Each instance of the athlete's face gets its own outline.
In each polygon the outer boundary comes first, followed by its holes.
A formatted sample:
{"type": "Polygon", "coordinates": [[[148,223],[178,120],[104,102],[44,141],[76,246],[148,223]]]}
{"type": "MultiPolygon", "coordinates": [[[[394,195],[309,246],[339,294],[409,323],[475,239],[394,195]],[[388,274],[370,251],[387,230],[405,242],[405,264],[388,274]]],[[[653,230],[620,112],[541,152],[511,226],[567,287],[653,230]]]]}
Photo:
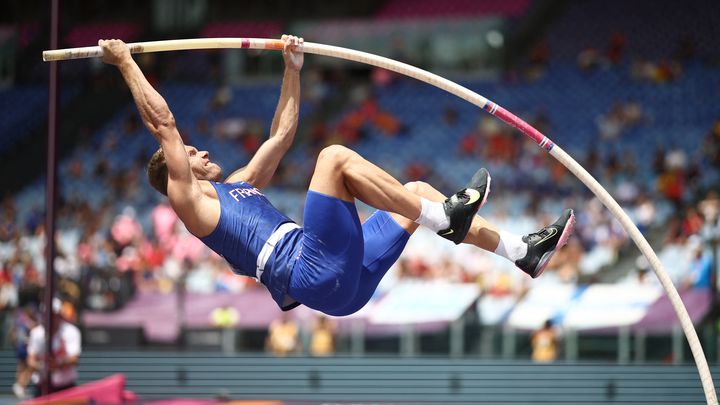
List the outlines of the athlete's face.
{"type": "Polygon", "coordinates": [[[206,151],[198,151],[195,147],[186,145],[186,150],[191,169],[196,178],[200,180],[220,181],[222,177],[222,170],[219,165],[210,161],[210,154],[206,151]]]}

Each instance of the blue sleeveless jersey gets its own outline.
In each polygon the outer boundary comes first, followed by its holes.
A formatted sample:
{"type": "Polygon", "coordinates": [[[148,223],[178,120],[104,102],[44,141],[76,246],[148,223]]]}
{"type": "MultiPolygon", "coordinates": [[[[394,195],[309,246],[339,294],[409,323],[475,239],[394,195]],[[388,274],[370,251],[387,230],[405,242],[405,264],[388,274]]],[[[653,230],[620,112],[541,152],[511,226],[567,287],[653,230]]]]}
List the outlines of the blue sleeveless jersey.
{"type": "MultiPolygon", "coordinates": [[[[293,222],[290,218],[278,211],[258,189],[245,182],[231,183],[210,182],[216,190],[221,208],[220,219],[214,231],[208,236],[201,238],[202,242],[224,258],[232,266],[234,273],[256,278],[257,259],[265,243],[278,226],[284,223],[293,222]]],[[[293,267],[299,256],[303,231],[299,228],[290,231],[277,243],[265,266],[261,281],[268,289],[276,303],[286,311],[298,305],[287,305],[286,298],[289,279],[293,267]]]]}

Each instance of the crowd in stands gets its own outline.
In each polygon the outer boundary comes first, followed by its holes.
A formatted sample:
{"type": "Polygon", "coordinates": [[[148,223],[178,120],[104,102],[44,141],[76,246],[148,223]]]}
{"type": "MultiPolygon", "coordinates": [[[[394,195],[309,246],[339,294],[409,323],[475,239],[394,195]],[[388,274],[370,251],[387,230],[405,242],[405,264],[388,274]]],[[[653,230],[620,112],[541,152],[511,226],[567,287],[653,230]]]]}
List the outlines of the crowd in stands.
{"type": "MultiPolygon", "coordinates": [[[[156,146],[136,117],[135,109],[127,108],[62,165],[56,267],[60,296],[78,310],[112,310],[121,306],[139,292],[171,292],[179,288],[196,293],[234,292],[263,287],[251,279],[235,276],[225,261],[210,251],[184,228],[170,207],[148,187],[144,172],[145,161],[156,146]],[[115,159],[124,149],[132,149],[132,158],[115,159]]],[[[619,262],[622,255],[633,256],[624,272],[626,282],[652,282],[646,263],[636,260],[628,237],[606,209],[583,189],[569,172],[515,130],[484,113],[470,117],[455,104],[433,105],[442,131],[422,147],[426,157],[437,153],[440,146],[442,160],[487,165],[500,181],[482,215],[503,229],[522,234],[533,231],[552,221],[564,206],[575,208],[578,222],[576,234],[550,264],[550,269],[536,285],[504,259],[466,246],[458,248],[438,240],[434,234],[420,229],[390,274],[384,288],[400,278],[435,279],[478,284],[488,294],[520,294],[528,288],[545,283],[589,283],[603,280],[603,271],[619,262]]],[[[658,253],[676,283],[683,288],[709,288],[712,256],[707,243],[720,235],[720,198],[715,190],[720,176],[720,121],[695,123],[709,132],[695,151],[676,146],[647,144],[654,151],[650,162],[618,148],[638,127],[656,129],[660,126],[641,98],[618,90],[618,98],[607,104],[593,124],[596,131],[579,161],[613,193],[642,230],[658,247],[658,253]]],[[[315,153],[328,144],[340,143],[369,152],[369,157],[404,181],[424,180],[443,190],[455,189],[457,181],[437,161],[419,156],[406,160],[398,148],[380,155],[371,145],[389,141],[394,149],[418,142],[417,132],[426,122],[411,122],[383,97],[398,86],[407,86],[407,80],[376,72],[371,84],[346,81],[341,73],[310,68],[304,73],[303,108],[307,107],[295,147],[279,170],[269,196],[282,195],[287,202],[279,208],[300,222],[305,188],[310,177],[315,153]]],[[[6,196],[0,204],[0,312],[37,301],[44,284],[45,228],[41,193],[36,188],[19,196],[6,196]]],[[[251,88],[224,86],[198,89],[198,98],[207,99],[206,110],[187,113],[193,118],[179,122],[181,133],[190,143],[201,139],[213,154],[213,146],[241,157],[233,160],[224,155],[226,170],[256,151],[270,127],[264,116],[237,114],[236,103],[251,88]]],[[[692,58],[692,43],[681,42],[673,60],[635,59],[627,70],[627,42],[633,39],[613,33],[606,50],[584,49],[577,54],[574,69],[584,72],[614,68],[632,80],[659,86],[683,83],[685,62],[692,58]]],[[[532,52],[528,89],[552,71],[552,41],[538,45],[532,52]]],[[[269,350],[286,354],[298,349],[286,335],[296,338],[297,330],[278,321],[268,341],[269,350]]],[[[544,110],[530,110],[524,117],[541,132],[550,134],[564,123],[544,110]]],[[[331,353],[330,324],[319,320],[314,351],[331,353]]],[[[227,326],[226,315],[219,314],[218,326],[227,326]]],[[[183,110],[182,95],[173,99],[183,110]]]]}
{"type": "MultiPolygon", "coordinates": [[[[135,291],[171,291],[181,280],[188,290],[197,292],[234,291],[255,287],[255,283],[231,274],[226,263],[186,231],[169,206],[148,192],[143,173],[143,156],[122,166],[104,159],[123,147],[124,138],[145,137],[132,110],[124,115],[120,128],[113,129],[101,140],[95,155],[100,156],[90,168],[81,157],[72,158],[63,168],[65,190],[61,201],[55,265],[69,299],[92,309],[115,309],[135,291]],[[91,186],[78,189],[78,183],[87,183],[91,186]],[[84,193],[99,193],[99,200],[84,193]],[[87,289],[81,298],[79,286],[87,289]]],[[[500,188],[491,200],[505,202],[512,197],[525,202],[510,209],[492,203],[488,217],[502,227],[524,234],[550,221],[562,205],[575,207],[578,214],[578,232],[552,265],[563,282],[575,282],[583,275],[593,275],[616,260],[621,249],[629,244],[626,235],[599,202],[569,184],[572,176],[558,164],[543,157],[543,152],[491,116],[481,115],[475,127],[460,138],[455,149],[458,156],[466,156],[503,171],[515,167],[517,179],[528,173],[545,171],[545,182],[532,185],[507,181],[511,195],[500,188]],[[550,198],[544,201],[539,198],[545,191],[550,198]]],[[[718,171],[718,144],[720,121],[713,124],[701,148],[702,160],[691,160],[681,148],[657,149],[652,165],[652,181],[643,183],[637,173],[642,170],[631,154],[602,154],[591,147],[582,163],[591,173],[615,186],[613,191],[646,232],[659,225],[667,230],[664,247],[680,245],[718,220],[712,214],[718,197],[711,192],[701,201],[696,200],[704,191],[698,178],[706,171],[718,171]]],[[[0,305],[6,308],[16,306],[24,291],[37,291],[44,283],[44,224],[40,206],[20,216],[13,196],[3,200],[0,221],[0,258],[2,262],[0,305]]],[[[387,111],[363,88],[359,88],[352,104],[325,127],[331,129],[323,133],[315,121],[309,140],[310,147],[298,146],[303,159],[328,144],[339,142],[351,146],[363,143],[363,130],[402,138],[408,129],[400,118],[387,111]]],[[[440,278],[473,281],[499,267],[493,259],[464,260],[450,251],[429,259],[413,253],[413,240],[401,262],[401,277],[440,278]]],[[[266,129],[259,120],[230,117],[211,124],[199,119],[197,132],[210,131],[213,138],[237,143],[247,156],[256,150],[266,129]]],[[[598,135],[601,142],[611,142],[632,125],[653,125],[644,113],[639,99],[609,105],[608,113],[598,118],[598,135]]],[[[439,176],[431,163],[413,159],[398,174],[406,180],[425,180],[443,185],[452,182],[439,176]]],[[[301,164],[280,169],[278,188],[302,189],[313,168],[301,164]]],[[[213,98],[212,109],[223,109],[229,90],[221,88],[213,98]]],[[[530,121],[541,130],[551,130],[552,124],[542,112],[530,121]]],[[[448,106],[442,112],[444,122],[451,127],[459,113],[448,106]]],[[[309,87],[332,86],[332,82],[310,81],[309,87]]],[[[319,95],[310,101],[320,105],[330,99],[319,95]]],[[[310,98],[324,92],[309,89],[310,98]]],[[[516,273],[510,264],[505,272],[516,273]]]]}

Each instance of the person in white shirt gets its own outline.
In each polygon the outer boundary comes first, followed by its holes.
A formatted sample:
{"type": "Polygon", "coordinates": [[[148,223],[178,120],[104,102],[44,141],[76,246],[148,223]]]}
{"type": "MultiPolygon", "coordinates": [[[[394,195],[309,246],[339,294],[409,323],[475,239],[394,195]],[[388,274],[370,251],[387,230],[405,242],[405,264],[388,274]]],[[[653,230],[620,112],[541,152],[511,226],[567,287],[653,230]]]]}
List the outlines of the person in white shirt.
{"type": "Polygon", "coordinates": [[[51,377],[49,394],[75,386],[77,378],[77,365],[81,351],[81,335],[79,329],[74,325],[64,320],[60,315],[60,300],[53,300],[53,312],[54,316],[52,348],[53,354],[48,362],[48,357],[45,353],[45,330],[42,324],[35,326],[30,332],[28,343],[28,365],[34,370],[33,381],[37,383],[37,394],[40,395],[44,375],[43,371],[48,363],[51,371],[51,377]]]}

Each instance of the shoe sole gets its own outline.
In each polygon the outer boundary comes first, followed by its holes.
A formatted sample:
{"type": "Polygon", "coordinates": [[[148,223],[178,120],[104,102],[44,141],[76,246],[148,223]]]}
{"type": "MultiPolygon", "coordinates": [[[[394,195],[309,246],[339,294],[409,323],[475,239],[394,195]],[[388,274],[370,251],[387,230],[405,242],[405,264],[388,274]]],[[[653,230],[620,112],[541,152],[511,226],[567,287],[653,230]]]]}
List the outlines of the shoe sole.
{"type": "Polygon", "coordinates": [[[544,271],[553,255],[561,248],[564,246],[574,230],[575,224],[576,222],[574,212],[572,212],[567,222],[562,233],[558,242],[553,250],[547,252],[542,256],[540,261],[536,270],[532,276],[532,278],[536,278],[540,276],[544,271]]]}
{"type": "MultiPolygon", "coordinates": [[[[467,225],[467,229],[465,229],[463,239],[459,241],[454,238],[450,238],[444,235],[440,235],[450,240],[456,244],[459,244],[463,242],[467,236],[467,235],[472,224],[472,220],[474,217],[485,204],[487,200],[490,193],[491,177],[489,173],[485,170],[487,174],[485,185],[484,195],[477,208],[473,214],[469,224],[467,225]]],[[[471,189],[469,188],[475,189],[475,186],[469,185],[465,189],[471,189]]]]}
{"type": "Polygon", "coordinates": [[[487,178],[487,182],[485,192],[482,200],[478,209],[478,211],[484,206],[487,200],[490,193],[491,180],[491,176],[488,174],[487,178]]]}

